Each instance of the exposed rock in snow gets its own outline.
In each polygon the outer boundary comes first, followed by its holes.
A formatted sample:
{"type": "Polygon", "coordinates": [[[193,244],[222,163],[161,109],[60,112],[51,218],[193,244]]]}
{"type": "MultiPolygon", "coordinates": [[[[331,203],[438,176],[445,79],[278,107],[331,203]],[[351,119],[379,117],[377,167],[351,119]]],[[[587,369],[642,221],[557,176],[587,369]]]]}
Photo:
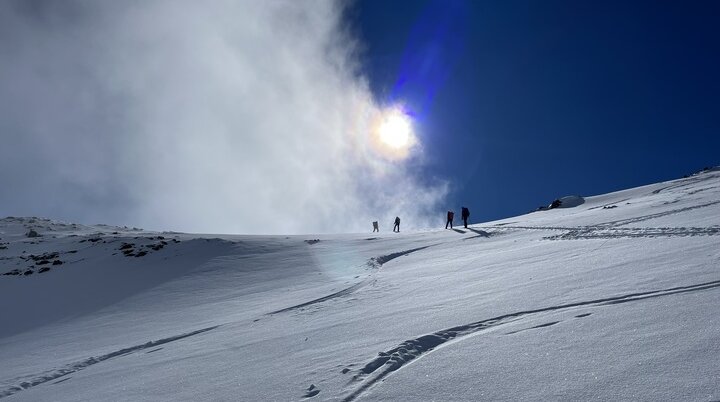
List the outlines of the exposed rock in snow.
{"type": "Polygon", "coordinates": [[[37,231],[36,231],[32,229],[26,233],[26,237],[31,238],[39,237],[40,236],[37,231]]]}

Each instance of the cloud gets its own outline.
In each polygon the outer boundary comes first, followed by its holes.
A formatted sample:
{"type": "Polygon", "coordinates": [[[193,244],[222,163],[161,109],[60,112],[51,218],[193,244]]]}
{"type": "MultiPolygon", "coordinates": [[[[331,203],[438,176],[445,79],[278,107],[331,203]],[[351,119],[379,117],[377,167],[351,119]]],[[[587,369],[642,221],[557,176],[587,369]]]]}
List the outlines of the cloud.
{"type": "Polygon", "coordinates": [[[370,230],[373,219],[390,228],[395,214],[403,218],[403,228],[428,226],[447,192],[447,183],[422,181],[412,168],[422,162],[422,148],[417,146],[410,160],[400,161],[385,158],[371,146],[369,131],[380,110],[359,71],[355,39],[344,29],[343,4],[327,1],[120,1],[18,1],[0,2],[0,187],[0,215],[35,215],[91,223],[113,223],[157,229],[223,233],[314,233],[370,230]]]}

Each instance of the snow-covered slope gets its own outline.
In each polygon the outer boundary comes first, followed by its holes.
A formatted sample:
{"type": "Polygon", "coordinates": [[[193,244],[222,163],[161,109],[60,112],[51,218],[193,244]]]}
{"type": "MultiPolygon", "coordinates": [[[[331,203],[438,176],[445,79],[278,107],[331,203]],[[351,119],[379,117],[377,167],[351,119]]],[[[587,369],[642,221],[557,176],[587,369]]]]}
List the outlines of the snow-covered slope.
{"type": "Polygon", "coordinates": [[[324,236],[216,236],[147,232],[139,229],[75,225],[34,218],[0,219],[0,275],[0,313],[0,396],[11,400],[86,401],[109,400],[389,400],[720,400],[720,246],[720,171],[710,171],[687,178],[584,199],[582,204],[454,230],[324,236]],[[26,237],[33,229],[39,236],[26,237]]]}

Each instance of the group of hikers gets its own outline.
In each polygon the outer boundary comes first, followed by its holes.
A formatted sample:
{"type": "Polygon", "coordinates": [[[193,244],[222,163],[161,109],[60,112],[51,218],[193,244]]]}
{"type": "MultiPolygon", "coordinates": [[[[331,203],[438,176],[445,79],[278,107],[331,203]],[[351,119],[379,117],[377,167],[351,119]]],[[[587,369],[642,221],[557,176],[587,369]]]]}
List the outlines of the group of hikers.
{"type": "MultiPolygon", "coordinates": [[[[393,232],[399,232],[400,230],[400,218],[396,216],[394,223],[393,232]]],[[[379,232],[379,226],[378,221],[374,221],[372,222],[373,226],[373,232],[379,232]]]]}
{"type": "MultiPolygon", "coordinates": [[[[469,209],[463,206],[461,210],[461,215],[465,228],[467,228],[467,224],[470,214],[469,209]]],[[[453,227],[454,211],[447,211],[447,221],[445,229],[448,229],[448,225],[452,229],[453,227]]],[[[400,218],[396,216],[394,223],[393,232],[400,232],[400,218]]],[[[379,226],[378,221],[372,221],[373,228],[373,232],[379,232],[379,226]]]]}
{"type": "MultiPolygon", "coordinates": [[[[467,228],[467,222],[470,215],[469,210],[469,209],[463,206],[461,210],[461,216],[464,224],[464,228],[467,228]]],[[[448,229],[448,224],[451,230],[453,228],[454,212],[454,211],[449,210],[447,213],[447,220],[445,229],[448,229]]]]}

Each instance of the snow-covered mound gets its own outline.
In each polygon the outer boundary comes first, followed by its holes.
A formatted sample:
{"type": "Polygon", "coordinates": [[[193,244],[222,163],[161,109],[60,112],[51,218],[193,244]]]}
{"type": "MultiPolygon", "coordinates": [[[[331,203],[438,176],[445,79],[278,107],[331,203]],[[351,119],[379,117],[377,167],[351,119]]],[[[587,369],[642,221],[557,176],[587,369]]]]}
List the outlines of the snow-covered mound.
{"type": "Polygon", "coordinates": [[[568,199],[563,208],[452,230],[323,236],[220,236],[149,232],[132,228],[78,225],[35,218],[5,218],[0,226],[0,399],[33,401],[160,400],[520,400],[716,400],[720,398],[720,319],[716,313],[720,300],[720,172],[709,170],[686,178],[583,199],[568,199]]]}
{"type": "Polygon", "coordinates": [[[585,200],[583,197],[574,195],[572,196],[566,196],[559,199],[558,198],[559,204],[556,208],[573,208],[584,204],[585,200]]]}

